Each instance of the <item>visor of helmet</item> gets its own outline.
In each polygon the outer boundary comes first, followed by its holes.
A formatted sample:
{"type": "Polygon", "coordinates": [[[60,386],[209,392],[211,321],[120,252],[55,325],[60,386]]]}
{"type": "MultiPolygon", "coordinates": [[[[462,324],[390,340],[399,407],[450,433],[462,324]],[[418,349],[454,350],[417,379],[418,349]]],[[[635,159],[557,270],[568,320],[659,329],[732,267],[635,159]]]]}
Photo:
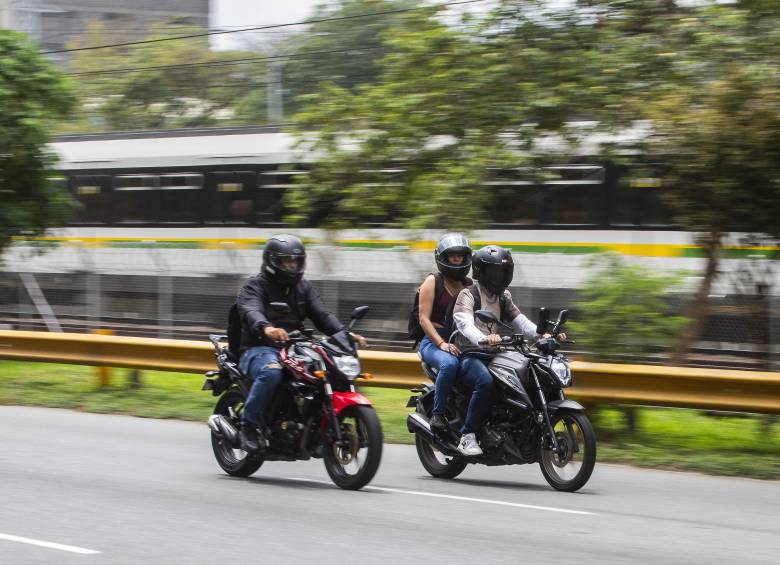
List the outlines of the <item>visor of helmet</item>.
{"type": "Polygon", "coordinates": [[[275,268],[291,274],[298,274],[303,272],[305,268],[305,255],[279,254],[272,254],[270,257],[270,261],[275,268]]]}

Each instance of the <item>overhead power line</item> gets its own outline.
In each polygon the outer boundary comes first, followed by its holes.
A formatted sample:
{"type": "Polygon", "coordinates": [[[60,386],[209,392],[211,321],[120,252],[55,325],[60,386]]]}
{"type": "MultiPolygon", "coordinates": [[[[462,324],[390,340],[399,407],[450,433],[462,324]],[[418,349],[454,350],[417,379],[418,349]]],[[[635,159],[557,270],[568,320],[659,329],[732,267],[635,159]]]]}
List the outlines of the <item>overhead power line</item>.
{"type": "Polygon", "coordinates": [[[461,0],[439,4],[381,11],[370,13],[314,19],[303,21],[258,26],[232,30],[212,31],[194,34],[138,41],[68,49],[45,51],[41,54],[53,54],[129,46],[187,39],[209,36],[280,28],[293,26],[308,25],[317,23],[350,20],[369,17],[404,13],[435,8],[484,2],[486,0],[461,0]]]}

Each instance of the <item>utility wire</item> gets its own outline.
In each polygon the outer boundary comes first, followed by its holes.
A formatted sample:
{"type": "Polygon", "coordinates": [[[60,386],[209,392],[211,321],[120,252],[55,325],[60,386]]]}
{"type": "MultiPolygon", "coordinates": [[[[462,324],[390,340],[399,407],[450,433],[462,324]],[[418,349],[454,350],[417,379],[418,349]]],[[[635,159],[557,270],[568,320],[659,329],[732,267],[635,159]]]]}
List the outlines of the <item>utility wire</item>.
{"type": "Polygon", "coordinates": [[[60,50],[44,51],[40,54],[53,54],[127,46],[146,44],[225,34],[272,29],[318,23],[349,20],[377,16],[405,13],[449,6],[478,3],[486,0],[461,0],[439,4],[400,9],[390,10],[345,16],[313,19],[302,21],[251,27],[233,30],[211,31],[195,34],[138,41],[60,50]]]}

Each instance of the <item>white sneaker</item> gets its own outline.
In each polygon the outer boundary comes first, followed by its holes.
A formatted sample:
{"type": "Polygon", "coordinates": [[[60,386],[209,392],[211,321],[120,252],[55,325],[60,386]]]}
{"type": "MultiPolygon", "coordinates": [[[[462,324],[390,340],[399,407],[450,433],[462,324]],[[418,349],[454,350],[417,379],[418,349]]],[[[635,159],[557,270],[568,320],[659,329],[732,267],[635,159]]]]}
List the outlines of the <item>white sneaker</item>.
{"type": "Polygon", "coordinates": [[[462,434],[459,444],[457,448],[460,453],[466,456],[479,456],[484,453],[478,444],[474,433],[467,434],[462,434]]]}

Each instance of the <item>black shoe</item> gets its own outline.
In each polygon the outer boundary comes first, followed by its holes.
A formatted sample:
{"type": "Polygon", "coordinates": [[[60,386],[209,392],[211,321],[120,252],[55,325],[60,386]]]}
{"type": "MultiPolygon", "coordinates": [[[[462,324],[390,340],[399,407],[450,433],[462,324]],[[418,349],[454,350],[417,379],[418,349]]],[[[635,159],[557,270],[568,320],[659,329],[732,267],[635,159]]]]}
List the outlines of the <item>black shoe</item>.
{"type": "Polygon", "coordinates": [[[449,430],[449,424],[446,418],[443,414],[433,414],[430,420],[430,426],[432,430],[440,432],[445,432],[449,430]]]}
{"type": "Polygon", "coordinates": [[[241,449],[247,452],[255,452],[260,450],[261,440],[259,437],[257,429],[253,424],[243,424],[239,431],[239,438],[241,446],[241,449]]]}

